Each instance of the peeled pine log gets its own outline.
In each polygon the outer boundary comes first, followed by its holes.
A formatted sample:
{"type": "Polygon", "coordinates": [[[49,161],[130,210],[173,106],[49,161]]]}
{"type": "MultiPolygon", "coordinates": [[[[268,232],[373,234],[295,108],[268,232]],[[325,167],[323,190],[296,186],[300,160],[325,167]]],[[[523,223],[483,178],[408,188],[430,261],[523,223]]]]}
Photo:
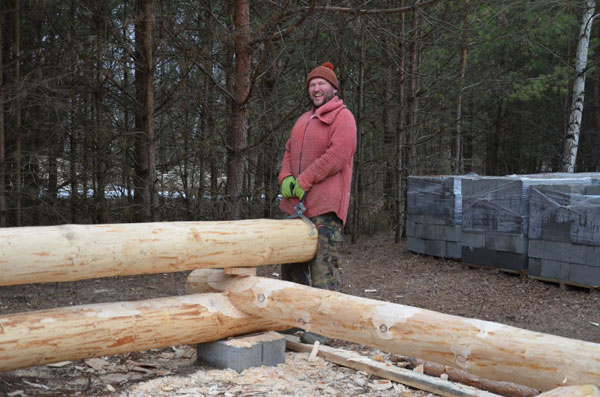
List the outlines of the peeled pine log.
{"type": "Polygon", "coordinates": [[[455,367],[488,379],[517,383],[544,391],[563,386],[596,383],[600,381],[600,345],[592,343],[525,330],[497,323],[444,314],[418,308],[352,296],[278,280],[256,277],[224,277],[222,281],[213,283],[213,287],[223,290],[235,306],[244,312],[327,336],[374,347],[386,352],[407,355],[455,367]]]}
{"type": "Polygon", "coordinates": [[[317,236],[310,236],[311,228],[302,220],[278,220],[258,219],[254,220],[221,222],[178,222],[94,225],[70,225],[39,227],[0,228],[0,286],[47,282],[60,282],[102,277],[171,272],[205,268],[218,268],[239,267],[242,262],[245,267],[284,263],[309,261],[316,254],[317,236]]]}
{"type": "Polygon", "coordinates": [[[574,386],[560,387],[544,393],[538,395],[538,397],[600,397],[600,390],[597,385],[580,385],[574,386]]]}
{"type": "Polygon", "coordinates": [[[449,366],[427,361],[417,358],[402,356],[396,358],[406,360],[414,367],[422,366],[424,374],[435,377],[440,377],[446,373],[448,381],[455,382],[474,387],[480,390],[484,390],[495,394],[507,397],[534,397],[540,394],[538,390],[526,386],[514,384],[510,382],[496,381],[482,378],[465,371],[454,368],[449,366]]]}
{"type": "Polygon", "coordinates": [[[9,370],[63,361],[117,354],[185,344],[191,344],[219,340],[227,337],[261,331],[285,329],[275,322],[242,313],[221,293],[187,295],[132,302],[122,302],[86,305],[6,315],[0,317],[0,370],[9,370]]]}

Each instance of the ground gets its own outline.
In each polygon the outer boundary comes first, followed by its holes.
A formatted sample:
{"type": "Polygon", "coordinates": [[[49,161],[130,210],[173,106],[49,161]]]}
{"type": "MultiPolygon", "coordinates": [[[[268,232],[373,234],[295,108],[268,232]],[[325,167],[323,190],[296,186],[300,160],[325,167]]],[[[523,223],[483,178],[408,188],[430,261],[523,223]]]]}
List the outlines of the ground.
{"type": "MultiPolygon", "coordinates": [[[[459,262],[417,255],[407,252],[404,243],[394,244],[392,236],[379,235],[361,238],[357,244],[345,243],[342,250],[341,292],[349,294],[424,308],[444,313],[497,322],[531,330],[600,343],[600,292],[583,288],[573,288],[489,269],[473,268],[459,262]]],[[[275,368],[258,368],[238,374],[232,371],[216,371],[200,365],[194,361],[195,350],[189,346],[178,346],[170,348],[63,363],[54,366],[42,366],[0,373],[0,395],[12,396],[46,395],[121,395],[125,396],[166,395],[291,396],[384,395],[425,396],[429,394],[413,390],[320,360],[309,360],[307,354],[286,353],[286,364],[275,368]]],[[[0,288],[0,314],[82,304],[143,299],[183,294],[187,272],[144,276],[99,279],[76,282],[4,287],[0,288]]],[[[361,346],[335,341],[334,346],[363,351],[366,355],[383,354],[361,346]]],[[[277,278],[278,266],[267,266],[259,269],[259,275],[277,278]]]]}

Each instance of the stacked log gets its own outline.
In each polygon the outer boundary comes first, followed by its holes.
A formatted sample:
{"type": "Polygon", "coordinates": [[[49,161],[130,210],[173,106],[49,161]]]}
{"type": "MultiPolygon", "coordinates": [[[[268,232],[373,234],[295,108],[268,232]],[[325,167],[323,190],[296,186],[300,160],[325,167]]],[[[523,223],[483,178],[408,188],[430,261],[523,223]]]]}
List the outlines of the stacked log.
{"type": "Polygon", "coordinates": [[[311,227],[301,220],[279,220],[257,219],[244,221],[216,222],[180,222],[92,225],[69,225],[40,227],[0,228],[0,286],[48,282],[61,282],[103,277],[175,272],[203,268],[253,267],[263,265],[308,261],[315,256],[317,245],[317,236],[311,236],[311,227]]]}

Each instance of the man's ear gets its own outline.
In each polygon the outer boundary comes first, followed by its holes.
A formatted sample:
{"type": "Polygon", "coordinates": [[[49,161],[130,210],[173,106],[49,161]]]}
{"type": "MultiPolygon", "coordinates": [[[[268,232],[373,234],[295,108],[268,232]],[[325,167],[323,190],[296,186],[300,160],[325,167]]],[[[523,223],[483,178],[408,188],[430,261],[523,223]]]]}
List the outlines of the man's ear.
{"type": "Polygon", "coordinates": [[[337,91],[338,93],[337,89],[332,90],[334,91],[334,95],[337,95],[337,91]]]}

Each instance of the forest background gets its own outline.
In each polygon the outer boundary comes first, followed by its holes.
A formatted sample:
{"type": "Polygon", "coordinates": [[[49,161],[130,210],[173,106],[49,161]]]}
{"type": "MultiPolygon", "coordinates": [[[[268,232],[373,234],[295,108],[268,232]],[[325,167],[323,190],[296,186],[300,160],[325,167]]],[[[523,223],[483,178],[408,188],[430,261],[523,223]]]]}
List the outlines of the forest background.
{"type": "MultiPolygon", "coordinates": [[[[333,63],[340,82],[339,94],[357,118],[358,138],[350,216],[346,230],[356,239],[362,233],[395,230],[398,239],[402,233],[407,175],[478,173],[488,175],[561,171],[573,83],[576,77],[575,59],[585,1],[555,0],[390,0],[386,1],[248,0],[223,1],[111,0],[5,0],[0,5],[0,226],[267,218],[280,218],[277,176],[289,131],[297,116],[310,108],[304,81],[310,69],[329,60],[333,63]]],[[[586,94],[576,171],[600,171],[600,51],[596,51],[600,29],[593,28],[588,56],[586,94]]]]}

